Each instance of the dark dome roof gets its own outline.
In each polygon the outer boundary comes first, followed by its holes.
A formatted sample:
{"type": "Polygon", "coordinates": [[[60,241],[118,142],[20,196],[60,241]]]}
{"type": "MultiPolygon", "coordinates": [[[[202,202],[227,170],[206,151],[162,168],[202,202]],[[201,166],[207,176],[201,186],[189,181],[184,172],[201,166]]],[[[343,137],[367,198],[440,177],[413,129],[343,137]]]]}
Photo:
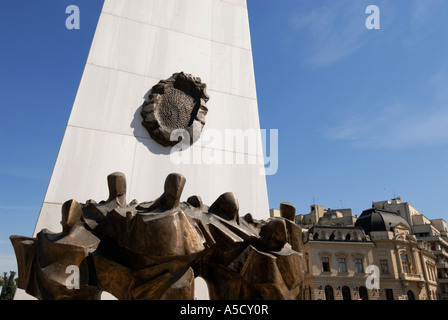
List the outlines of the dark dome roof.
{"type": "Polygon", "coordinates": [[[401,223],[408,227],[410,230],[410,227],[407,221],[396,213],[386,211],[375,208],[371,208],[362,212],[360,216],[356,221],[355,226],[362,227],[366,233],[370,233],[372,231],[391,231],[393,227],[401,223]]]}

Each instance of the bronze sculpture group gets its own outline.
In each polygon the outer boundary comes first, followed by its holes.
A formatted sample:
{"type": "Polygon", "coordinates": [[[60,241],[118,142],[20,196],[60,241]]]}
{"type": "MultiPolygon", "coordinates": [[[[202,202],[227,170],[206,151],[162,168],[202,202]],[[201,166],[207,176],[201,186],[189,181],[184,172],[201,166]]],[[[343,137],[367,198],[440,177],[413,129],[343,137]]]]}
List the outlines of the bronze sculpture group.
{"type": "Polygon", "coordinates": [[[11,237],[18,261],[19,287],[39,299],[99,299],[101,292],[107,291],[119,299],[129,300],[152,299],[194,299],[194,278],[200,276],[206,281],[211,299],[300,299],[303,280],[302,230],[293,220],[296,208],[285,202],[280,207],[282,216],[261,221],[253,219],[249,213],[240,218],[238,200],[233,192],[224,193],[210,206],[203,204],[199,196],[193,195],[184,202],[179,202],[186,180],[181,174],[170,174],[166,179],[162,195],[154,201],[139,203],[135,201],[126,203],[126,181],[123,173],[114,173],[108,176],[109,198],[98,203],[89,199],[84,205],[70,199],[62,207],[62,233],[53,233],[44,228],[35,238],[19,236],[11,237]],[[79,283],[76,289],[67,285],[67,266],[75,266],[79,271],[79,283]]]}

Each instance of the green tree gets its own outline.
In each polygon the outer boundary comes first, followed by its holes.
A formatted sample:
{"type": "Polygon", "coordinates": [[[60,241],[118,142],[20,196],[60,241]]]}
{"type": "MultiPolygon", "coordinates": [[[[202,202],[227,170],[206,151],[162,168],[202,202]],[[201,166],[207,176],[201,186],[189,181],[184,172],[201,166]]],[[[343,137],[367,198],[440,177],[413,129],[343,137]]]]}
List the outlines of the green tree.
{"type": "Polygon", "coordinates": [[[0,300],[13,300],[14,296],[17,286],[15,279],[16,272],[12,271],[10,271],[10,273],[9,278],[6,272],[4,272],[3,281],[3,285],[2,290],[0,294],[0,300]]]}

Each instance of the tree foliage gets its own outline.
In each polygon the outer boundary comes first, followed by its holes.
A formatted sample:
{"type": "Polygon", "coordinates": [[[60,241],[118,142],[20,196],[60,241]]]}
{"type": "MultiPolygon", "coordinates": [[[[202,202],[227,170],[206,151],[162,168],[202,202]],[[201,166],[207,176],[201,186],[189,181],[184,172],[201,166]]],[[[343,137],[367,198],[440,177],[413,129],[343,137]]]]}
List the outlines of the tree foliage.
{"type": "Polygon", "coordinates": [[[4,273],[1,285],[2,285],[2,289],[0,295],[0,300],[13,300],[14,296],[17,286],[16,280],[15,278],[16,272],[12,271],[10,271],[9,277],[5,271],[4,273]]]}

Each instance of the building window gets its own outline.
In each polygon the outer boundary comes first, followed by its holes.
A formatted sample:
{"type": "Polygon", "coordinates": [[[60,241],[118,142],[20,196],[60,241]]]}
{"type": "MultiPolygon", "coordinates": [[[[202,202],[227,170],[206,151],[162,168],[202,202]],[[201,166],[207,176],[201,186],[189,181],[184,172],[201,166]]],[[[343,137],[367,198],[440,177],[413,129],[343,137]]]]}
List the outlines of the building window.
{"type": "Polygon", "coordinates": [[[345,272],[347,272],[346,259],[344,258],[340,258],[338,259],[339,263],[339,272],[347,273],[345,272]]]}
{"type": "Polygon", "coordinates": [[[355,258],[355,265],[356,273],[363,273],[364,271],[363,267],[363,263],[362,258],[355,258]]]}
{"type": "Polygon", "coordinates": [[[345,286],[342,287],[342,292],[343,300],[351,300],[351,293],[349,287],[345,286]]]}
{"type": "Polygon", "coordinates": [[[330,272],[330,268],[329,259],[328,257],[323,257],[322,260],[322,271],[325,272],[330,272]]]}
{"type": "Polygon", "coordinates": [[[357,232],[353,232],[353,240],[356,241],[358,240],[358,236],[357,232]]]}
{"type": "Polygon", "coordinates": [[[405,273],[409,273],[409,267],[408,258],[406,254],[402,254],[400,255],[401,259],[402,267],[402,271],[405,273]]]}
{"type": "Polygon", "coordinates": [[[426,263],[426,265],[428,276],[428,280],[434,281],[433,280],[433,271],[431,265],[428,263],[426,263]]]}
{"type": "Polygon", "coordinates": [[[437,272],[435,271],[437,270],[435,266],[430,264],[428,264],[428,268],[430,276],[430,280],[435,281],[437,280],[436,277],[437,272]]]}
{"type": "Polygon", "coordinates": [[[342,240],[342,236],[341,232],[337,232],[336,239],[338,240],[342,240]]]}
{"type": "Polygon", "coordinates": [[[358,288],[359,292],[359,295],[360,299],[364,300],[368,300],[368,293],[366,287],[362,286],[358,288]]]}
{"type": "Polygon", "coordinates": [[[381,272],[383,274],[389,274],[388,261],[386,260],[380,260],[381,272]]]}
{"type": "Polygon", "coordinates": [[[333,289],[331,286],[327,285],[325,288],[325,299],[328,300],[334,300],[334,296],[333,289]]]}
{"type": "Polygon", "coordinates": [[[394,300],[393,291],[392,289],[385,289],[386,296],[386,300],[394,300]]]}
{"type": "Polygon", "coordinates": [[[408,290],[407,294],[408,300],[416,300],[414,294],[411,290],[408,290]]]}

